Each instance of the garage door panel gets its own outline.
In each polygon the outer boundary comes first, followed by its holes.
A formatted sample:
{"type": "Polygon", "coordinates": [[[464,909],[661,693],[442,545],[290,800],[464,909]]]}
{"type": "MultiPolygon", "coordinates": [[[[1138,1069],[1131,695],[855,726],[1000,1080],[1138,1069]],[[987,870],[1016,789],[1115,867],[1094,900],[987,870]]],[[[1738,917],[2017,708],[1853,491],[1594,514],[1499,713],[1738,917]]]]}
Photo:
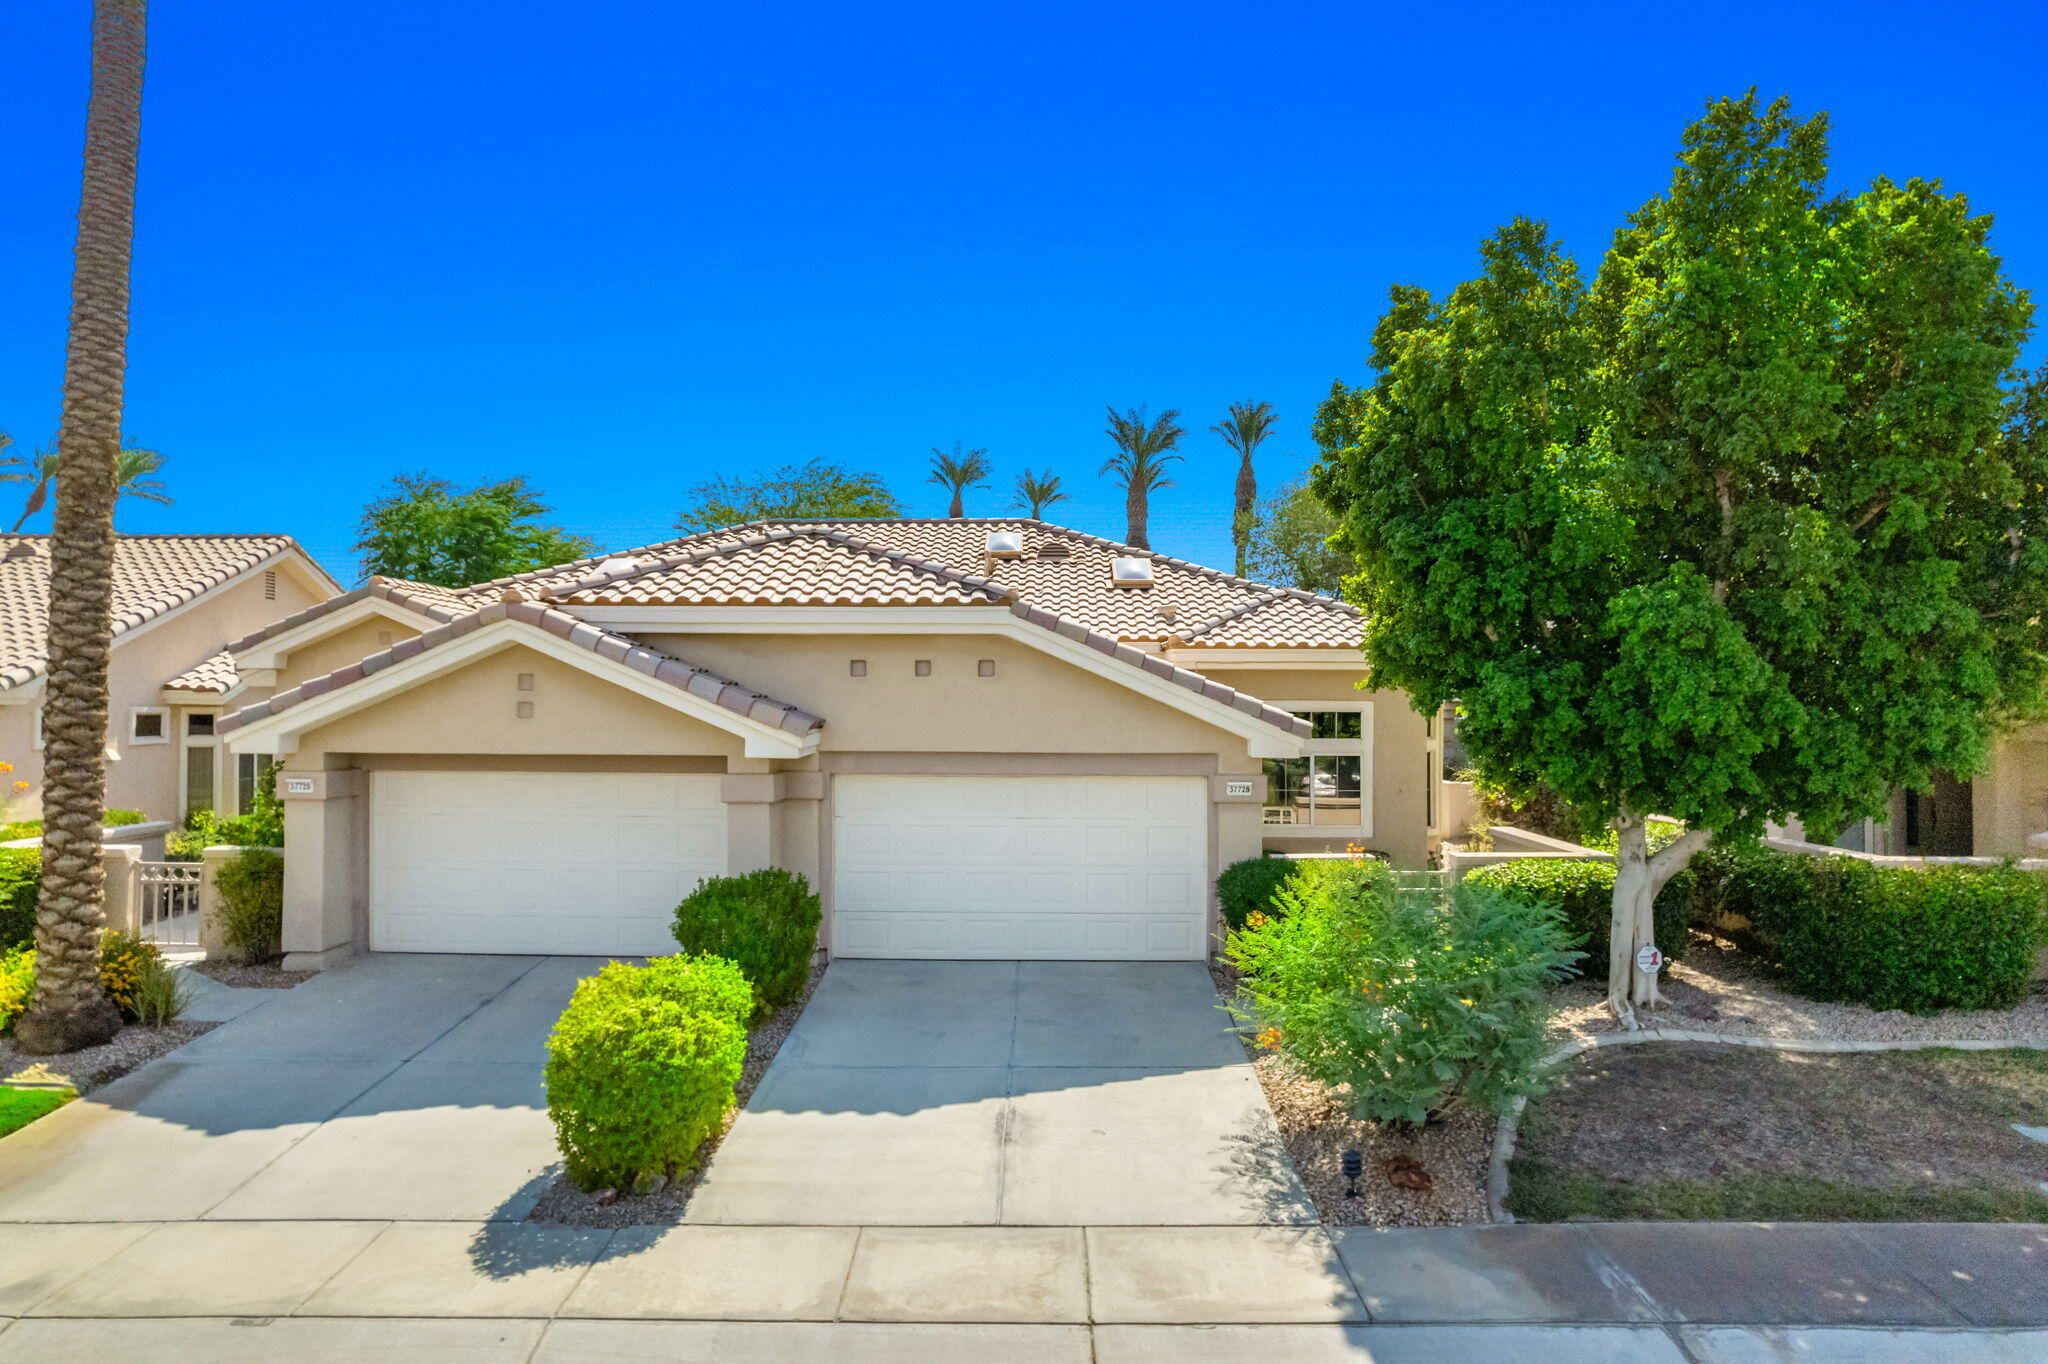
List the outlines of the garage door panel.
{"type": "Polygon", "coordinates": [[[372,783],[371,946],[377,950],[454,952],[648,955],[676,950],[670,931],[675,905],[701,879],[725,870],[725,807],[718,797],[719,777],[708,774],[419,773],[376,773],[372,783]]]}
{"type": "Polygon", "coordinates": [[[848,775],[834,779],[833,950],[846,956],[1086,959],[1200,959],[1207,949],[1207,784],[1196,778],[874,777],[848,775]]]}

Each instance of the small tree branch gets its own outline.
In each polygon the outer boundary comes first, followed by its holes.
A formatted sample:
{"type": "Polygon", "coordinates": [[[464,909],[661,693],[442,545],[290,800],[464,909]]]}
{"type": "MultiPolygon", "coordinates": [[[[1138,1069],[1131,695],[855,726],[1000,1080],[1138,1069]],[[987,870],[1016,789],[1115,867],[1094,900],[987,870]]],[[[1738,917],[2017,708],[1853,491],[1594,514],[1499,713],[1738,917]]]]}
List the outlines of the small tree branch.
{"type": "Polygon", "coordinates": [[[1862,512],[1850,527],[1851,535],[1860,534],[1863,529],[1888,509],[1892,500],[1892,495],[1888,492],[1876,496],[1867,504],[1862,512]]]}
{"type": "Polygon", "coordinates": [[[1711,839],[1712,831],[1699,829],[1688,829],[1678,839],[1650,857],[1648,865],[1652,897],[1660,892],[1673,876],[1685,866],[1693,855],[1711,839]]]}

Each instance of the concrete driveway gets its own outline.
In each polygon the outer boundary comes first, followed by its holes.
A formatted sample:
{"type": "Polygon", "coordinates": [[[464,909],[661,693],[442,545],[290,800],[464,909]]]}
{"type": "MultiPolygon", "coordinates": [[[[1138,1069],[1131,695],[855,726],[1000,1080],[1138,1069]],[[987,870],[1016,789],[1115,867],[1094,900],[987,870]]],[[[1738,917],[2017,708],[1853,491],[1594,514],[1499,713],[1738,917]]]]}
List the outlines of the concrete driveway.
{"type": "Polygon", "coordinates": [[[285,992],[233,992],[241,1015],[177,1051],[10,1136],[0,1167],[0,1222],[173,1221],[196,1219],[498,1219],[523,1217],[538,1196],[555,1152],[543,1091],[544,1040],[578,980],[603,964],[588,958],[365,956],[285,992]]]}
{"type": "Polygon", "coordinates": [[[841,960],[833,964],[798,1024],[714,1159],[690,1205],[687,1221],[724,1224],[1113,1226],[1305,1224],[1316,1219],[1275,1131],[1270,1110],[1202,965],[1189,963],[926,962],[841,960]]]}

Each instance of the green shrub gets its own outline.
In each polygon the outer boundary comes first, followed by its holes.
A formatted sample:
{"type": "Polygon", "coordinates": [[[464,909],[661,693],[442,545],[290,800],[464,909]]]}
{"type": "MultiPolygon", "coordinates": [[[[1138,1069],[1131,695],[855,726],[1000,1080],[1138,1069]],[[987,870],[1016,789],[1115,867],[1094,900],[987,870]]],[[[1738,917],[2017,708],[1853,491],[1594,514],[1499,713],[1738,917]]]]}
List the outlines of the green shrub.
{"type": "MultiPolygon", "coordinates": [[[[9,841],[41,836],[44,822],[39,818],[14,821],[0,825],[0,842],[9,841]]],[[[147,822],[149,818],[144,811],[131,809],[108,809],[103,811],[102,828],[120,827],[147,822]]]]}
{"type": "Polygon", "coordinates": [[[39,849],[0,849],[0,953],[33,942],[40,885],[41,854],[39,849]]]}
{"type": "MultiPolygon", "coordinates": [[[[1581,859],[1527,858],[1477,868],[1463,876],[1463,884],[1495,889],[1557,907],[1571,936],[1573,945],[1586,954],[1581,968],[1588,977],[1604,979],[1608,973],[1615,864],[1581,859]]],[[[1658,947],[1669,961],[1682,960],[1688,945],[1687,923],[1693,901],[1693,877],[1682,869],[1663,888],[1653,905],[1654,931],[1658,947]]]]}
{"type": "Polygon", "coordinates": [[[281,947],[284,882],[284,861],[277,853],[261,848],[247,848],[220,866],[215,884],[223,940],[230,953],[243,963],[267,960],[278,955],[281,947]]]}
{"type": "Polygon", "coordinates": [[[151,942],[117,930],[103,930],[101,937],[101,981],[105,992],[116,1005],[124,1019],[133,1022],[138,1018],[137,992],[144,980],[154,971],[167,969],[159,948],[151,942]]]}
{"type": "Polygon", "coordinates": [[[1281,914],[1228,936],[1225,954],[1243,975],[1235,1015],[1257,1030],[1257,1044],[1277,1052],[1289,1066],[1333,1088],[1349,1086],[1348,1107],[1357,1119],[1423,1124],[1466,1104],[1504,1113],[1516,1098],[1540,1091],[1549,983],[1572,968],[1567,933],[1555,909],[1527,897],[1462,885],[1446,904],[1428,896],[1397,894],[1393,875],[1377,862],[1348,863],[1278,897],[1281,914]]]}
{"type": "Polygon", "coordinates": [[[546,1084],[550,1113],[569,1177],[582,1189],[644,1187],[647,1180],[687,1172],[704,1140],[716,1133],[734,1100],[748,1042],[742,1016],[753,1004],[753,990],[734,963],[713,956],[659,959],[642,968],[615,962],[580,983],[549,1039],[546,1084]]]}
{"type": "Polygon", "coordinates": [[[1721,851],[1709,860],[1695,893],[1701,913],[1735,912],[1749,919],[1748,935],[1793,989],[1808,997],[1925,1014],[1944,1009],[2003,1009],[2018,1005],[2030,990],[2035,956],[2048,936],[2041,877],[2009,865],[1988,868],[1941,865],[1918,868],[1876,865],[1858,858],[1780,854],[1752,846],[1721,851]]]}
{"type": "Polygon", "coordinates": [[[33,947],[22,947],[9,951],[0,951],[0,1036],[9,1033],[14,1017],[27,1009],[33,998],[35,977],[35,953],[33,947]]]}
{"type": "Polygon", "coordinates": [[[131,1001],[135,1021],[143,1026],[160,1027],[176,1022],[189,1003],[189,994],[183,974],[158,957],[143,959],[132,986],[131,1001]]]}
{"type": "Polygon", "coordinates": [[[778,868],[767,868],[739,875],[704,879],[677,908],[673,934],[685,955],[708,953],[735,962],[756,990],[756,1017],[795,1000],[805,984],[816,947],[821,915],[820,904],[803,876],[778,868]]]}

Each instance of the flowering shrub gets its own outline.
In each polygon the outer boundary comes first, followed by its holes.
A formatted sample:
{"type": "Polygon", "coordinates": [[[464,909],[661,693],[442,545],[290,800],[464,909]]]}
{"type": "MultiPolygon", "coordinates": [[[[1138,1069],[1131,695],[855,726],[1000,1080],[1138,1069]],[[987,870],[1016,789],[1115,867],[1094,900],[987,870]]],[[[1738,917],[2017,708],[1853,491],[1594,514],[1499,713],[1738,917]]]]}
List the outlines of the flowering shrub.
{"type": "Polygon", "coordinates": [[[0,953],[0,1036],[10,1031],[13,1019],[27,1008],[33,998],[35,974],[35,955],[32,947],[25,947],[0,953]]]}
{"type": "Polygon", "coordinates": [[[1567,932],[1553,907],[1495,891],[1460,887],[1448,901],[1395,891],[1393,874],[1376,861],[1350,862],[1278,897],[1279,916],[1256,916],[1227,939],[1225,954],[1241,973],[1239,1019],[1256,1028],[1255,1044],[1278,1054],[1287,1065],[1333,1088],[1355,1117],[1379,1122],[1427,1123],[1467,1104],[1502,1113],[1518,1098],[1539,1092],[1549,983],[1573,970],[1567,932]]]}
{"type": "Polygon", "coordinates": [[[147,975],[158,970],[168,970],[157,947],[152,943],[116,930],[104,930],[101,941],[101,982],[107,994],[120,1010],[124,1020],[133,1021],[137,1018],[138,989],[147,975]]]}

